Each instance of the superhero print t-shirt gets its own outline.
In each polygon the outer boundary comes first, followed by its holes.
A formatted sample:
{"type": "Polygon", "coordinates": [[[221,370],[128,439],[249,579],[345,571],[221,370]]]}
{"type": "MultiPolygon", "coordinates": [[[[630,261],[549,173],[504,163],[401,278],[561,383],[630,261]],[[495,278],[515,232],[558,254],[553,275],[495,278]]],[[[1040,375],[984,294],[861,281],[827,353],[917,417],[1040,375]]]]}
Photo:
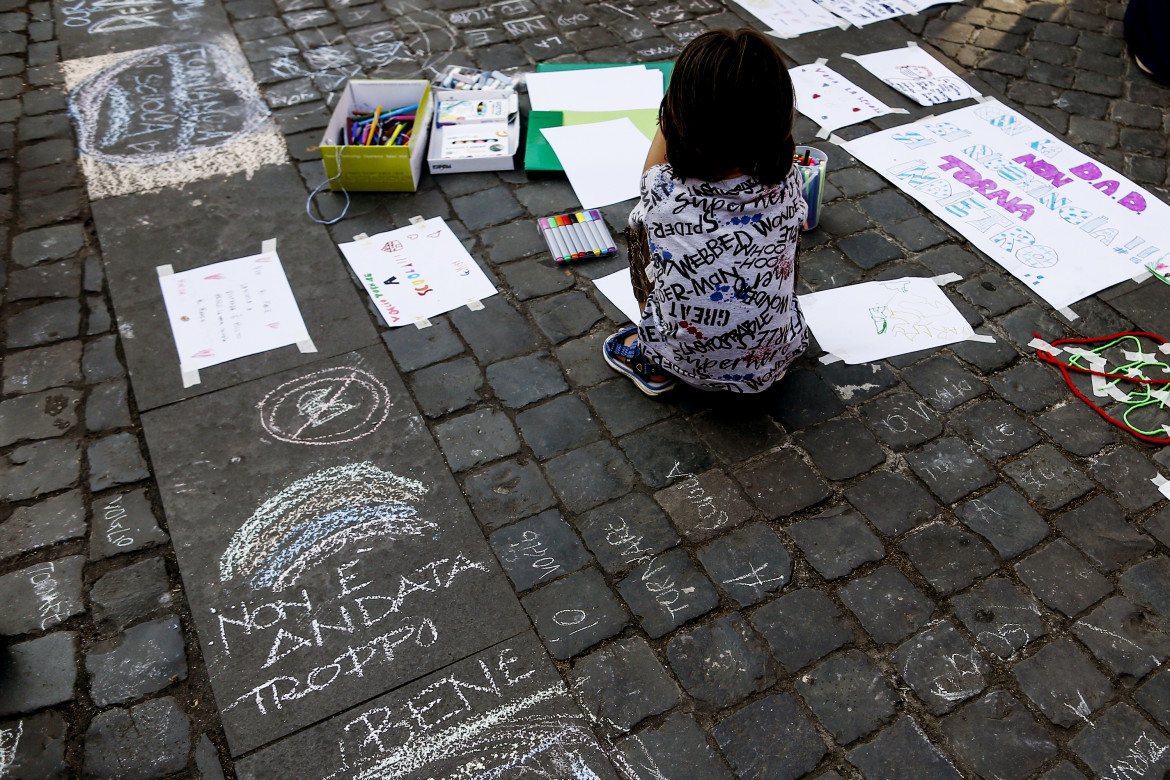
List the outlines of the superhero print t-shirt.
{"type": "Polygon", "coordinates": [[[630,215],[631,225],[645,224],[651,259],[646,273],[652,288],[638,328],[642,349],[673,375],[700,389],[757,392],[767,389],[807,347],[807,328],[795,297],[795,254],[807,207],[800,193],[800,175],[795,166],[783,183],[766,186],[748,175],[714,182],[676,179],[669,164],[651,166],[642,176],[640,200],[630,215]]]}

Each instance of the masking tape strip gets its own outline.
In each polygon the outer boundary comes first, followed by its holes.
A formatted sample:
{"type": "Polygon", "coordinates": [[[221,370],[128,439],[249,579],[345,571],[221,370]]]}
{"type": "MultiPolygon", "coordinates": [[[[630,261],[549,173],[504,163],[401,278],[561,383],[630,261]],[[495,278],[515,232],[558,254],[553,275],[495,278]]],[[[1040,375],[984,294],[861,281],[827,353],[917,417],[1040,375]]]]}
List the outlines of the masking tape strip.
{"type": "MultiPolygon", "coordinates": [[[[1158,489],[1161,494],[1166,498],[1170,498],[1170,480],[1168,480],[1159,473],[1156,473],[1154,477],[1150,480],[1158,489]]],[[[1164,426],[1164,429],[1169,436],[1170,434],[1170,426],[1164,426]]]]}
{"type": "Polygon", "coordinates": [[[175,274],[174,273],[173,266],[170,264],[163,265],[156,266],[156,271],[160,279],[161,278],[175,274]]]}
{"type": "Polygon", "coordinates": [[[799,36],[797,35],[791,34],[779,31],[780,30],[766,30],[766,34],[782,40],[790,40],[799,36]]]}
{"type": "Polygon", "coordinates": [[[830,142],[843,148],[845,147],[848,142],[843,139],[839,136],[832,132],[827,139],[830,142]]]}
{"type": "Polygon", "coordinates": [[[839,56],[856,61],[860,59],[860,56],[850,53],[843,53],[839,56]]]}
{"type": "Polygon", "coordinates": [[[850,22],[842,18],[841,17],[837,23],[838,28],[843,30],[847,29],[851,26],[850,22]]]}
{"type": "Polygon", "coordinates": [[[814,65],[821,66],[827,63],[827,58],[822,57],[815,60],[814,65]]]}
{"type": "Polygon", "coordinates": [[[422,317],[417,317],[414,321],[414,325],[419,329],[423,329],[431,327],[432,323],[428,318],[422,317]]]}
{"type": "Polygon", "coordinates": [[[886,112],[889,114],[909,114],[909,110],[904,108],[891,108],[886,112]]]}
{"type": "Polygon", "coordinates": [[[1060,354],[1064,351],[1060,348],[1052,345],[1040,338],[1035,338],[1026,345],[1032,348],[1046,352],[1049,354],[1054,356],[1060,354]]]}
{"type": "Polygon", "coordinates": [[[364,232],[352,236],[355,242],[360,242],[364,241],[369,240],[369,236],[364,232]]]}
{"type": "Polygon", "coordinates": [[[1057,308],[1056,311],[1069,321],[1073,321],[1079,318],[1079,315],[1073,311],[1070,307],[1057,308]]]}
{"type": "Polygon", "coordinates": [[[842,361],[844,359],[839,356],[835,355],[831,353],[828,353],[820,357],[819,362],[822,364],[826,365],[842,361]]]}
{"type": "Polygon", "coordinates": [[[1154,275],[1148,270],[1143,270],[1133,277],[1132,277],[1131,281],[1139,284],[1145,281],[1154,275]]]}
{"type": "Polygon", "coordinates": [[[930,278],[932,282],[941,287],[945,285],[958,281],[962,281],[963,277],[961,275],[952,272],[930,278]]]}
{"type": "Polygon", "coordinates": [[[1078,347],[1067,346],[1063,349],[1071,355],[1075,355],[1084,359],[1088,362],[1091,369],[1097,371],[1103,371],[1107,364],[1107,360],[1097,353],[1078,347]]]}
{"type": "Polygon", "coordinates": [[[1161,353],[1166,354],[1170,354],[1170,343],[1166,343],[1159,345],[1158,349],[1161,353]]]}
{"type": "Polygon", "coordinates": [[[986,343],[996,343],[995,338],[989,335],[975,333],[965,340],[986,343]]]}
{"type": "Polygon", "coordinates": [[[908,41],[906,45],[907,45],[908,49],[910,47],[918,48],[918,44],[914,41],[908,41]]]}
{"type": "Polygon", "coordinates": [[[1125,369],[1125,373],[1129,376],[1134,378],[1143,379],[1148,379],[1142,372],[1139,368],[1130,367],[1125,369]]]}
{"type": "Polygon", "coordinates": [[[1156,399],[1164,406],[1170,406],[1170,391],[1153,387],[1148,390],[1150,396],[1156,399]]]}
{"type": "Polygon", "coordinates": [[[200,378],[198,370],[193,368],[184,368],[180,366],[182,380],[184,389],[200,383],[200,378]]]}
{"type": "Polygon", "coordinates": [[[472,311],[479,311],[484,309],[484,305],[479,299],[469,298],[466,303],[468,309],[472,311]]]}
{"type": "Polygon", "coordinates": [[[419,215],[417,215],[410,218],[409,222],[413,225],[418,225],[424,223],[426,220],[419,215]]]}
{"type": "Polygon", "coordinates": [[[980,103],[985,103],[989,102],[996,101],[995,97],[987,95],[977,95],[973,99],[980,103]]]}
{"type": "Polygon", "coordinates": [[[1126,359],[1132,361],[1138,361],[1148,363],[1155,363],[1160,361],[1154,354],[1139,352],[1123,351],[1123,354],[1126,359]]]}
{"type": "Polygon", "coordinates": [[[306,337],[306,338],[295,343],[301,353],[315,353],[318,351],[314,343],[311,338],[306,337]]]}
{"type": "Polygon", "coordinates": [[[275,254],[276,252],[277,242],[276,237],[262,241],[261,254],[275,254]]]}
{"type": "Polygon", "coordinates": [[[816,136],[817,138],[826,139],[831,135],[833,131],[826,126],[821,126],[818,130],[816,136]]]}

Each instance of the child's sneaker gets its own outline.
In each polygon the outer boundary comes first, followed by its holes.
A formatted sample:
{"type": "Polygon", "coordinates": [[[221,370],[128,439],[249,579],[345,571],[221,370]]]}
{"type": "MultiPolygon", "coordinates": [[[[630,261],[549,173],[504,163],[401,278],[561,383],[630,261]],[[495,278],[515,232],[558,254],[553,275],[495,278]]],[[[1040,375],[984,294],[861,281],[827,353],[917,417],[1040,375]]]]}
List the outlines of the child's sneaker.
{"type": "Polygon", "coordinates": [[[603,355],[607,363],[615,370],[629,377],[645,395],[656,396],[672,389],[677,382],[666,374],[660,365],[648,359],[643,353],[636,339],[629,345],[625,344],[626,339],[637,331],[636,326],[630,326],[607,338],[603,345],[603,355]]]}

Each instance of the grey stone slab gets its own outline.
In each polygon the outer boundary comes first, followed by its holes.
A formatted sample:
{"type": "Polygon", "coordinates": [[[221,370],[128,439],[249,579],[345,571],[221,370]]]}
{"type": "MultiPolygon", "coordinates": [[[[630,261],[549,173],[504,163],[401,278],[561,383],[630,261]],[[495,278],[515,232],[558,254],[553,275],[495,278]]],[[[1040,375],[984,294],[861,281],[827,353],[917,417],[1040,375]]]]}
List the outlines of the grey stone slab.
{"type": "Polygon", "coordinates": [[[649,397],[639,391],[633,383],[624,378],[618,378],[600,385],[588,391],[587,396],[590,403],[609,432],[616,436],[622,436],[670,416],[673,410],[656,398],[649,397]]]}
{"type": "Polygon", "coordinates": [[[735,476],[743,486],[748,496],[764,514],[767,519],[779,519],[821,502],[831,495],[830,487],[791,449],[782,449],[735,471],[735,476]]]}
{"type": "Polygon", "coordinates": [[[1051,445],[1041,444],[1003,467],[1003,471],[1012,478],[1032,501],[1046,509],[1058,509],[1092,489],[1092,482],[1077,469],[1051,445]]]}
{"type": "Polygon", "coordinates": [[[1016,564],[1015,568],[1022,581],[1048,606],[1059,611],[1068,617],[1073,617],[1112,591],[1112,586],[1074,547],[1061,538],[1016,564]]]}
{"type": "Polygon", "coordinates": [[[480,388],[484,385],[483,373],[471,358],[467,357],[426,367],[415,372],[410,376],[408,382],[421,409],[429,417],[436,417],[468,407],[481,399],[480,388]]]}
{"type": "Polygon", "coordinates": [[[77,673],[77,635],[73,632],[60,631],[50,633],[43,637],[7,646],[6,662],[0,669],[0,717],[33,711],[72,700],[77,673]]]}
{"type": "Polygon", "coordinates": [[[386,332],[381,336],[391,354],[402,370],[410,372],[447,359],[463,353],[466,349],[446,317],[439,317],[431,320],[432,326],[428,328],[400,327],[386,332]]]}
{"type": "Polygon", "coordinates": [[[6,345],[10,349],[43,345],[53,342],[77,337],[80,332],[80,306],[76,300],[61,300],[41,304],[23,309],[7,318],[6,345]]]}
{"type": "Polygon", "coordinates": [[[86,429],[95,434],[115,429],[129,427],[132,423],[130,412],[128,386],[125,380],[116,380],[97,385],[91,389],[85,403],[85,415],[86,429]]]}
{"type": "Polygon", "coordinates": [[[621,447],[646,484],[653,488],[664,488],[677,478],[698,473],[708,468],[712,462],[710,453],[691,427],[685,421],[676,418],[663,421],[623,437],[620,441],[621,447]]]}
{"type": "Polygon", "coordinates": [[[766,639],[774,656],[789,673],[794,673],[811,662],[823,657],[852,639],[853,633],[848,623],[834,604],[824,592],[810,589],[800,589],[788,593],[756,609],[749,617],[753,627],[766,639]]]}
{"type": "Polygon", "coordinates": [[[866,631],[876,642],[883,644],[901,641],[926,624],[937,606],[916,588],[900,571],[887,565],[880,567],[870,574],[847,583],[837,591],[842,601],[856,616],[866,631]]]}
{"type": "Polygon", "coordinates": [[[864,563],[879,560],[885,556],[885,547],[868,527],[861,516],[847,507],[835,507],[812,518],[788,526],[787,530],[813,568],[826,579],[831,580],[845,576],[864,563]]]}
{"type": "Polygon", "coordinates": [[[1125,509],[1131,512],[1139,512],[1152,506],[1165,499],[1151,480],[1158,473],[1153,465],[1134,448],[1123,446],[1101,454],[1096,457],[1090,470],[1092,477],[1105,487],[1125,509]]]}
{"type": "Polygon", "coordinates": [[[75,485],[80,474],[80,452],[76,440],[47,440],[17,447],[0,458],[0,499],[19,501],[75,485]]]}
{"type": "Polygon", "coordinates": [[[1083,722],[1090,722],[1090,716],[1108,701],[1113,693],[1110,681],[1095,668],[1087,656],[1070,639],[1062,638],[1046,646],[1034,655],[1017,664],[1012,672],[1025,694],[1038,706],[1048,719],[1060,727],[1071,728],[1083,722]]]}
{"type": "Polygon", "coordinates": [[[95,704],[100,707],[132,700],[162,690],[177,681],[185,680],[188,672],[182,628],[175,617],[135,625],[109,639],[96,643],[86,652],[86,669],[90,679],[90,695],[95,704]]]}
{"type": "Polygon", "coordinates": [[[941,434],[944,427],[934,411],[920,396],[906,392],[895,392],[864,404],[861,408],[862,418],[884,444],[895,449],[903,449],[923,443],[941,434]]]}
{"type": "Polygon", "coordinates": [[[936,496],[946,503],[952,503],[994,481],[995,475],[983,459],[976,455],[962,440],[952,437],[944,437],[916,451],[906,455],[907,462],[916,475],[922,479],[936,496]]]}
{"type": "Polygon", "coordinates": [[[512,422],[504,413],[492,409],[484,408],[445,421],[435,426],[435,436],[453,472],[460,472],[505,457],[516,454],[520,449],[520,441],[512,422]]]}
{"type": "Polygon", "coordinates": [[[98,492],[114,486],[141,481],[149,477],[150,473],[141,454],[137,437],[130,433],[117,433],[102,438],[90,444],[86,454],[90,472],[89,483],[91,491],[98,492]]]}
{"type": "Polygon", "coordinates": [[[1008,659],[1031,642],[1047,633],[1039,605],[1009,581],[1000,577],[992,577],[950,600],[956,615],[976,639],[978,645],[1003,659],[1008,659]]]}
{"type": "Polygon", "coordinates": [[[607,501],[625,495],[633,486],[634,478],[628,463],[619,450],[607,441],[599,441],[555,458],[545,463],[545,471],[554,490],[570,511],[582,512],[607,501]]]}
{"type": "Polygon", "coordinates": [[[1048,536],[1050,530],[1046,522],[1017,491],[1006,485],[1000,485],[979,497],[966,502],[956,508],[956,515],[972,530],[984,537],[1004,559],[1013,558],[1033,548],[1048,536]]]}
{"type": "Polygon", "coordinates": [[[1023,705],[1005,691],[996,690],[942,720],[942,729],[948,741],[960,756],[975,768],[981,777],[997,777],[1006,780],[1023,780],[1028,777],[1046,761],[1058,752],[1058,747],[1023,705]]]}
{"type": "Polygon", "coordinates": [[[635,775],[632,780],[722,780],[733,780],[733,777],[707,742],[707,736],[690,716],[674,713],[661,724],[619,741],[618,748],[635,775]]]}
{"type": "Polygon", "coordinates": [[[65,762],[67,724],[59,714],[49,711],[0,725],[0,739],[6,747],[5,777],[14,780],[68,780],[71,771],[65,762]],[[13,744],[13,734],[17,735],[13,744]]]}
{"type": "Polygon", "coordinates": [[[910,559],[915,568],[942,594],[949,594],[962,589],[996,569],[995,559],[986,544],[977,537],[962,529],[941,524],[933,524],[915,531],[900,544],[900,548],[910,559]]]}
{"type": "Polygon", "coordinates": [[[1170,559],[1163,555],[1158,555],[1135,565],[1128,569],[1119,579],[1119,585],[1124,595],[1136,604],[1155,613],[1160,617],[1163,629],[1170,627],[1170,559]]]}
{"type": "Polygon", "coordinates": [[[0,634],[11,636],[47,630],[86,610],[82,600],[82,571],[85,561],[84,556],[77,555],[36,564],[0,577],[0,602],[6,606],[0,616],[0,634]]]}
{"type": "Polygon", "coordinates": [[[1116,570],[1128,562],[1134,560],[1153,548],[1154,542],[1136,530],[1127,520],[1121,507],[1108,496],[1097,496],[1079,507],[1056,516],[1055,524],[1069,541],[1078,547],[1095,566],[1107,572],[1116,570]]]}
{"type": "Polygon", "coordinates": [[[722,752],[739,777],[757,780],[795,780],[813,769],[828,750],[810,720],[798,708],[791,694],[783,693],[770,696],[750,704],[721,720],[712,730],[722,752]]]}
{"type": "Polygon", "coordinates": [[[768,525],[756,522],[728,533],[697,550],[697,556],[711,579],[728,598],[740,607],[749,606],[762,600],[772,592],[779,591],[790,581],[792,572],[792,558],[782,541],[768,525]]]}
{"type": "Polygon", "coordinates": [[[1119,595],[1106,600],[1090,613],[1073,624],[1072,630],[1097,658],[1116,674],[1125,678],[1139,679],[1170,657],[1170,637],[1157,628],[1153,621],[1131,602],[1119,595]]]}
{"type": "Polygon", "coordinates": [[[665,510],[676,528],[686,538],[693,541],[704,541],[741,524],[754,516],[755,510],[746,500],[737,484],[723,472],[717,469],[695,474],[675,468],[666,475],[675,481],[670,487],[655,493],[655,499],[665,510]]]}
{"type": "Polygon", "coordinates": [[[715,609],[719,603],[718,593],[707,578],[697,569],[683,550],[676,548],[660,555],[634,568],[627,577],[617,583],[619,593],[639,619],[644,630],[652,638],[663,636],[688,621],[715,609]]]}
{"type": "Polygon", "coordinates": [[[86,777],[103,778],[124,778],[138,780],[165,776],[185,769],[190,749],[190,724],[187,717],[177,706],[172,696],[142,702],[130,709],[114,708],[98,714],[91,723],[85,735],[84,767],[86,777]]]}
{"type": "Polygon", "coordinates": [[[575,771],[592,773],[601,780],[617,780],[617,774],[533,633],[525,632],[463,659],[449,667],[389,693],[266,748],[234,764],[240,780],[302,776],[378,776],[391,772],[404,779],[471,777],[485,772],[502,777],[527,774],[570,778],[575,771]]]}
{"type": "Polygon", "coordinates": [[[159,526],[144,489],[104,496],[94,501],[92,527],[90,537],[90,559],[99,560],[121,553],[140,549],[167,541],[167,535],[159,526]]]}
{"type": "Polygon", "coordinates": [[[1039,432],[1013,412],[1007,404],[998,400],[989,400],[978,403],[952,416],[950,420],[951,428],[966,440],[972,443],[980,454],[992,461],[996,461],[1023,451],[1040,441],[1039,432]]]}
{"type": "Polygon", "coordinates": [[[797,433],[796,439],[809,453],[818,469],[831,480],[844,480],[860,475],[883,463],[886,457],[875,438],[857,418],[844,418],[829,421],[797,433]]]}
{"type": "Polygon", "coordinates": [[[930,358],[904,370],[901,375],[913,389],[925,398],[936,411],[945,412],[988,391],[987,386],[974,375],[967,371],[953,358],[944,356],[930,358]]]}
{"type": "Polygon", "coordinates": [[[79,223],[42,228],[22,233],[13,238],[11,258],[20,266],[29,267],[41,262],[71,258],[84,244],[83,228],[79,223]]]}
{"type": "MultiPolygon", "coordinates": [[[[1159,541],[1170,547],[1170,505],[1146,520],[1143,527],[1145,531],[1153,536],[1159,541]]],[[[2,545],[0,545],[0,550],[2,550],[2,545]]]]}
{"type": "Polygon", "coordinates": [[[838,743],[847,744],[872,732],[894,717],[898,696],[871,659],[859,650],[849,650],[833,656],[808,672],[802,674],[796,682],[796,689],[813,711],[819,721],[831,732],[838,743]]]}
{"type": "Polygon", "coordinates": [[[139,410],[145,410],[300,366],[376,343],[377,337],[366,308],[326,230],[304,220],[303,186],[293,166],[269,166],[248,177],[242,174],[216,178],[181,187],[96,201],[93,208],[115,312],[122,332],[135,334],[121,341],[139,410]],[[274,237],[285,238],[276,249],[317,353],[306,354],[291,345],[202,370],[199,384],[184,389],[157,278],[158,255],[141,252],[142,246],[167,246],[167,260],[177,272],[219,261],[257,254],[262,241],[274,237]]]}
{"type": "Polygon", "coordinates": [[[536,516],[513,524],[492,533],[489,540],[497,556],[517,591],[522,591],[580,569],[592,560],[573,529],[564,520],[556,510],[549,510],[536,516]]]}
{"type": "Polygon", "coordinates": [[[80,366],[82,347],[80,341],[69,341],[53,345],[6,354],[3,369],[4,383],[3,387],[5,394],[29,393],[78,382],[82,379],[80,366]]]}
{"type": "Polygon", "coordinates": [[[70,491],[31,505],[15,509],[6,521],[0,524],[0,560],[60,542],[81,537],[86,533],[85,511],[79,491],[70,491]]]}
{"type": "Polygon", "coordinates": [[[840,414],[845,408],[827,383],[811,371],[797,370],[789,372],[772,393],[773,414],[781,424],[790,430],[798,430],[813,424],[825,421],[840,414]]]}
{"type": "Polygon", "coordinates": [[[642,493],[630,493],[621,498],[589,511],[578,517],[575,523],[587,546],[596,557],[604,570],[610,574],[619,575],[650,560],[655,556],[679,544],[680,539],[659,505],[642,493]]]}
{"type": "Polygon", "coordinates": [[[1027,362],[995,375],[990,380],[992,388],[1003,398],[1024,412],[1037,412],[1050,406],[1067,395],[1067,387],[1055,370],[1032,362],[1027,362]]]}
{"type": "Polygon", "coordinates": [[[939,506],[926,490],[913,480],[894,472],[878,471],[846,490],[845,495],[851,504],[882,533],[891,536],[896,536],[933,518],[939,510],[939,506]]]}
{"type": "Polygon", "coordinates": [[[93,618],[95,622],[113,626],[120,631],[141,619],[172,605],[170,586],[162,557],[154,557],[104,574],[90,588],[89,597],[93,607],[93,618]]]}
{"type": "Polygon", "coordinates": [[[224,774],[217,751],[206,734],[199,737],[194,756],[196,773],[196,780],[224,780],[224,774]]]}
{"type": "Polygon", "coordinates": [[[526,621],[497,563],[383,349],[378,346],[148,412],[142,420],[185,587],[232,754],[259,746],[434,670],[519,631],[526,621]],[[353,392],[316,427],[312,445],[295,434],[321,415],[294,402],[306,392],[333,379],[353,392]],[[215,419],[218,425],[191,428],[190,419],[215,419]]]}
{"type": "Polygon", "coordinates": [[[892,658],[900,676],[905,680],[933,714],[942,715],[950,711],[962,701],[980,693],[986,685],[990,670],[982,658],[948,621],[943,621],[924,630],[898,647],[892,658]]]}
{"type": "Polygon", "coordinates": [[[772,668],[767,645],[748,625],[737,612],[711,623],[677,635],[668,642],[666,651],[672,668],[688,693],[699,701],[720,709],[734,705],[772,685],[778,679],[772,668]]]}
{"type": "Polygon", "coordinates": [[[41,298],[76,298],[81,292],[81,269],[78,263],[65,261],[16,270],[9,277],[7,299],[12,301],[41,298]]]}
{"type": "Polygon", "coordinates": [[[678,685],[672,680],[644,639],[635,637],[609,645],[582,658],[574,666],[567,678],[577,702],[593,717],[624,733],[630,730],[646,718],[667,711],[678,703],[680,696],[678,685]]]}
{"type": "MultiPolygon", "coordinates": [[[[842,401],[851,404],[862,402],[897,383],[897,377],[886,363],[871,363],[851,365],[841,361],[818,367],[818,373],[827,382],[842,401]]],[[[802,258],[801,277],[805,276],[804,258],[802,258]]]]}
{"type": "Polygon", "coordinates": [[[449,315],[453,324],[481,363],[485,365],[531,352],[540,346],[540,338],[523,317],[501,296],[493,296],[485,301],[483,310],[473,312],[464,308],[454,311],[449,315]]]}
{"type": "Polygon", "coordinates": [[[1076,455],[1091,457],[1113,442],[1115,428],[1087,405],[1076,399],[1050,410],[1036,417],[1034,422],[1062,448],[1076,455]]]}
{"type": "Polygon", "coordinates": [[[569,389],[561,371],[548,353],[542,352],[493,364],[487,370],[487,379],[497,397],[509,408],[521,408],[529,404],[565,391],[569,389]]]}
{"type": "Polygon", "coordinates": [[[1094,721],[1094,727],[1084,729],[1070,741],[1069,748],[1100,777],[1158,777],[1170,770],[1170,743],[1148,720],[1127,704],[1119,702],[1094,721]]]}
{"type": "Polygon", "coordinates": [[[629,618],[621,603],[609,588],[600,573],[595,568],[586,568],[547,585],[525,596],[521,601],[550,653],[559,660],[565,660],[619,633],[628,622],[629,618]]]}
{"type": "Polygon", "coordinates": [[[910,716],[901,716],[894,724],[880,732],[872,741],[854,748],[847,753],[849,762],[860,769],[866,778],[880,778],[884,780],[959,780],[962,776],[948,757],[932,744],[918,724],[910,716]]]}
{"type": "Polygon", "coordinates": [[[1170,723],[1170,671],[1164,670],[1152,676],[1134,692],[1134,699],[1143,708],[1164,728],[1170,723]]]}
{"type": "Polygon", "coordinates": [[[590,443],[600,438],[601,433],[588,407],[575,395],[565,394],[546,402],[521,411],[516,417],[516,423],[524,439],[538,459],[544,460],[561,453],[590,443]]]}
{"type": "Polygon", "coordinates": [[[467,477],[465,484],[466,494],[479,521],[486,528],[495,528],[517,519],[524,518],[555,505],[555,497],[536,464],[531,462],[521,463],[515,460],[507,460],[490,466],[467,477]]]}

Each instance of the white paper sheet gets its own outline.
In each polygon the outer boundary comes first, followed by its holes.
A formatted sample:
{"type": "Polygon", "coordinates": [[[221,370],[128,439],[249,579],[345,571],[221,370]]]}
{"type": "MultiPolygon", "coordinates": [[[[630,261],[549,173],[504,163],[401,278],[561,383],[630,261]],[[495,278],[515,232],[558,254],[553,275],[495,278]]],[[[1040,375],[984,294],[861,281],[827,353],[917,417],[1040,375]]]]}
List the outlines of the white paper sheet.
{"type": "Polygon", "coordinates": [[[911,13],[916,13],[918,9],[912,3],[905,0],[815,0],[823,7],[853,24],[859,26],[863,26],[879,21],[911,13]]]}
{"type": "Polygon", "coordinates": [[[626,267],[621,270],[601,278],[595,279],[594,283],[600,292],[624,314],[629,321],[637,324],[641,319],[641,311],[637,303],[632,286],[630,269],[626,267]]]}
{"type": "Polygon", "coordinates": [[[381,233],[365,239],[340,245],[341,251],[389,326],[400,326],[415,323],[497,294],[494,286],[441,218],[435,217],[414,225],[381,233]]]}
{"type": "Polygon", "coordinates": [[[662,74],[659,70],[637,65],[609,68],[580,69],[529,74],[526,79],[532,110],[557,111],[589,111],[628,110],[649,108],[658,109],[664,93],[662,74]]]}
{"type": "Polygon", "coordinates": [[[974,335],[968,323],[936,284],[930,279],[909,277],[890,281],[862,283],[799,296],[800,307],[817,342],[826,352],[837,356],[849,364],[865,363],[915,351],[936,348],[967,339],[974,335]]]}
{"type": "Polygon", "coordinates": [[[628,118],[623,118],[605,122],[545,128],[541,130],[555,152],[584,209],[598,208],[639,196],[639,182],[651,143],[628,118]]]}
{"type": "Polygon", "coordinates": [[[783,38],[793,38],[805,33],[834,27],[847,26],[845,22],[823,8],[813,0],[734,0],[737,4],[764,24],[777,36],[783,38]]]}
{"type": "Polygon", "coordinates": [[[851,57],[884,82],[921,105],[928,106],[951,101],[980,97],[980,93],[948,69],[934,57],[916,45],[909,45],[903,48],[851,57]]]}
{"type": "Polygon", "coordinates": [[[843,143],[844,148],[909,194],[1059,310],[1103,289],[1134,277],[1146,267],[1170,260],[1166,226],[1170,224],[1170,206],[1111,169],[1061,141],[1002,103],[992,100],[843,143]]]}
{"type": "Polygon", "coordinates": [[[221,262],[160,277],[159,282],[183,372],[195,371],[239,358],[309,340],[309,335],[277,253],[273,251],[221,262]]]}
{"type": "Polygon", "coordinates": [[[818,137],[827,137],[832,131],[844,126],[866,121],[875,117],[891,113],[905,113],[904,109],[896,109],[888,106],[823,64],[815,63],[794,68],[789,71],[794,84],[798,110],[819,125],[818,137]]]}

